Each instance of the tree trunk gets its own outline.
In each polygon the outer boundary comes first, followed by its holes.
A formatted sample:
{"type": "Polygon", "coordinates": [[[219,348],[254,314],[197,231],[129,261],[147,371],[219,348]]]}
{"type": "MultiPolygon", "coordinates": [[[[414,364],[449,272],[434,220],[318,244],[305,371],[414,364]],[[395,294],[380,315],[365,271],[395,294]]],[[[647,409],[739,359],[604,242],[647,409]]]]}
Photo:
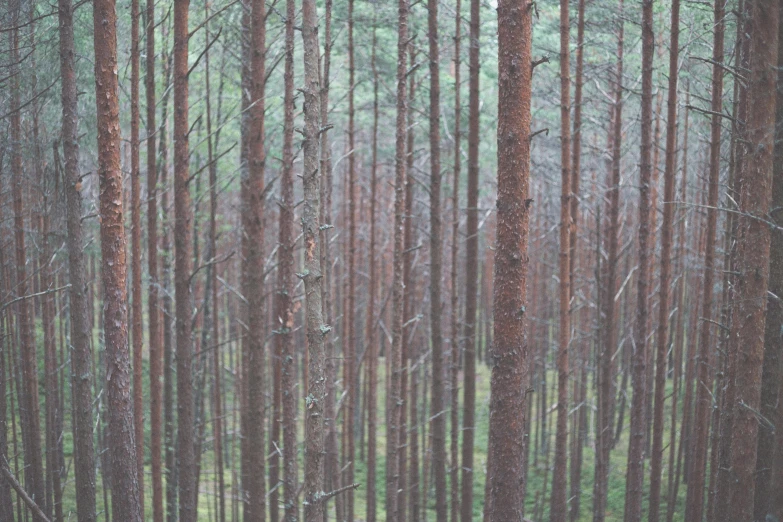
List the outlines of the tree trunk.
{"type": "MultiPolygon", "coordinates": [[[[779,427],[783,421],[783,404],[780,393],[781,382],[780,363],[782,357],[781,348],[783,344],[783,304],[780,299],[783,294],[783,231],[779,228],[772,230],[771,235],[767,313],[766,317],[764,369],[762,380],[761,414],[779,427]]],[[[783,513],[783,481],[783,430],[775,430],[765,423],[761,423],[759,427],[757,462],[757,476],[755,502],[755,520],[762,520],[769,514],[780,518],[783,513]],[[776,437],[778,441],[776,450],[776,437]]],[[[779,209],[783,207],[783,69],[779,66],[783,65],[783,39],[781,35],[783,28],[779,17],[778,36],[778,71],[776,97],[776,120],[771,209],[779,209]]],[[[783,217],[779,212],[771,212],[770,219],[779,227],[783,226],[783,217]]],[[[783,16],[782,10],[778,17],[783,16]]]]}
{"type": "MultiPolygon", "coordinates": [[[[578,236],[577,238],[579,193],[581,157],[581,131],[582,121],[581,114],[582,104],[584,47],[584,22],[585,0],[578,0],[576,60],[576,66],[574,88],[574,110],[572,142],[571,177],[571,201],[570,216],[571,220],[569,258],[570,267],[569,271],[570,295],[573,300],[576,296],[575,283],[577,264],[578,236]]],[[[585,403],[586,399],[587,359],[589,342],[582,339],[576,349],[578,356],[577,364],[582,367],[578,379],[574,381],[573,395],[576,403],[574,408],[570,476],[570,494],[571,500],[569,518],[571,522],[578,520],[580,510],[582,458],[586,432],[586,412],[585,403]]],[[[581,327],[577,316],[574,331],[581,327]]],[[[574,307],[579,306],[574,301],[574,307]]]]}
{"type": "Polygon", "coordinates": [[[283,169],[281,182],[278,265],[278,288],[276,299],[277,354],[281,371],[283,447],[283,474],[285,517],[285,522],[294,522],[298,521],[296,422],[296,387],[295,354],[293,340],[294,317],[293,304],[294,286],[293,282],[294,250],[295,245],[293,236],[294,214],[293,147],[294,119],[294,24],[296,17],[295,0],[286,0],[285,34],[284,111],[283,169]]]}
{"type": "Polygon", "coordinates": [[[319,247],[320,181],[319,158],[319,133],[321,117],[320,98],[320,84],[318,70],[319,59],[316,4],[314,0],[302,0],[302,35],[305,78],[304,99],[305,112],[303,170],[304,200],[302,216],[304,251],[304,268],[299,277],[303,279],[305,290],[305,320],[309,366],[308,394],[305,401],[305,459],[304,512],[305,522],[320,522],[324,516],[321,504],[326,500],[323,490],[324,478],[322,464],[322,456],[324,452],[324,438],[323,407],[326,392],[324,374],[324,341],[332,327],[323,323],[322,308],[322,274],[319,247]]]}
{"type": "Polygon", "coordinates": [[[402,416],[402,405],[401,374],[403,370],[402,347],[404,291],[403,274],[403,251],[405,207],[404,202],[406,179],[406,130],[407,108],[406,85],[407,73],[408,23],[408,0],[398,0],[398,31],[396,76],[397,80],[395,152],[395,176],[394,219],[392,341],[391,351],[386,357],[390,362],[388,401],[386,411],[387,438],[386,445],[386,514],[388,522],[400,522],[398,506],[399,463],[398,458],[399,426],[402,416]]]}
{"type": "Polygon", "coordinates": [[[569,46],[570,38],[569,5],[568,0],[560,0],[560,111],[561,133],[561,188],[559,240],[559,318],[557,364],[558,381],[556,433],[550,516],[551,522],[565,522],[567,514],[567,464],[569,348],[571,337],[571,320],[570,316],[571,286],[570,242],[571,222],[571,176],[570,93],[569,46]]]}
{"type": "Polygon", "coordinates": [[[625,521],[630,522],[637,522],[641,520],[642,500],[644,476],[644,448],[646,429],[645,413],[647,340],[649,304],[648,300],[650,271],[649,266],[650,201],[651,178],[653,167],[651,162],[652,144],[652,74],[654,45],[653,24],[653,0],[643,0],[642,9],[642,76],[640,190],[639,211],[639,257],[637,277],[637,301],[633,343],[632,382],[633,388],[626,483],[625,521]]]}
{"type": "Polygon", "coordinates": [[[120,135],[118,98],[116,16],[114,0],[97,0],[93,6],[98,137],[98,162],[100,186],[100,219],[102,263],[102,275],[104,291],[104,332],[106,348],[106,391],[108,406],[108,434],[111,465],[112,513],[113,520],[142,521],[139,487],[137,479],[138,466],[133,430],[133,408],[130,385],[130,361],[128,349],[126,277],[127,271],[125,252],[126,242],[123,221],[122,188],[122,173],[120,163],[120,135]]]}
{"type": "Polygon", "coordinates": [[[616,322],[616,311],[615,296],[617,285],[618,252],[620,171],[622,154],[623,65],[624,39],[624,4],[621,0],[619,6],[618,25],[617,56],[610,136],[611,159],[610,180],[607,190],[608,194],[608,220],[607,231],[604,237],[607,252],[606,275],[603,292],[601,299],[603,321],[599,332],[598,351],[599,367],[597,372],[598,406],[596,437],[596,459],[594,485],[593,522],[604,522],[607,508],[609,457],[613,442],[614,388],[614,366],[612,358],[617,348],[618,328],[616,322]]]}
{"type": "MultiPolygon", "coordinates": [[[[448,517],[446,471],[446,449],[445,382],[442,329],[441,275],[442,271],[441,205],[440,201],[441,183],[440,140],[440,62],[438,36],[438,0],[428,0],[428,28],[430,84],[429,125],[430,151],[430,185],[429,189],[430,215],[430,320],[432,371],[432,393],[430,416],[432,426],[430,430],[433,455],[432,465],[435,482],[436,505],[436,521],[446,522],[448,517]]],[[[412,394],[410,401],[416,401],[417,397],[412,394]]],[[[416,425],[417,419],[412,418],[411,423],[416,425]]],[[[418,487],[418,483],[411,486],[418,487]]]]}
{"type": "Polygon", "coordinates": [[[178,0],[174,6],[174,205],[175,278],[177,402],[177,476],[179,499],[179,522],[193,522],[197,519],[194,442],[195,433],[194,404],[192,384],[192,343],[191,320],[192,302],[190,282],[192,269],[191,243],[193,214],[188,184],[189,178],[188,55],[188,18],[189,0],[178,0]]]}
{"type": "Polygon", "coordinates": [[[163,522],[163,489],[161,456],[162,450],[162,357],[160,327],[158,260],[157,187],[158,179],[155,137],[156,125],[155,58],[155,7],[154,0],[147,0],[146,9],[146,74],[145,78],[147,113],[147,192],[148,275],[149,279],[148,294],[148,314],[150,374],[150,437],[153,522],[163,522]]]}
{"type": "Polygon", "coordinates": [[[530,199],[528,201],[529,183],[531,87],[532,7],[512,0],[501,0],[498,5],[498,69],[499,73],[498,110],[498,167],[497,234],[495,258],[494,308],[495,312],[494,335],[495,344],[492,357],[489,441],[489,460],[492,464],[489,492],[489,520],[497,522],[521,519],[524,508],[525,486],[523,479],[524,445],[520,443],[525,433],[525,408],[529,366],[525,330],[526,282],[528,263],[527,249],[530,199]]]}
{"type": "Polygon", "coordinates": [[[263,248],[264,244],[263,209],[265,161],[264,136],[265,28],[266,15],[263,0],[253,0],[251,4],[249,102],[247,119],[245,126],[247,145],[246,165],[243,174],[243,234],[245,257],[243,267],[243,289],[247,302],[247,328],[243,343],[245,367],[245,428],[246,450],[243,455],[243,487],[246,496],[245,513],[246,520],[262,522],[265,518],[266,502],[265,482],[264,405],[265,400],[264,377],[263,300],[263,248]]]}
{"type": "Polygon", "coordinates": [[[461,95],[461,36],[462,25],[461,0],[456,0],[455,11],[454,61],[454,101],[455,105],[454,138],[454,157],[452,191],[452,230],[450,282],[451,286],[450,331],[450,361],[449,376],[450,398],[450,454],[451,462],[449,472],[451,494],[450,503],[451,522],[458,522],[460,514],[459,463],[459,375],[460,359],[458,314],[459,316],[459,287],[458,278],[459,228],[460,215],[459,202],[459,192],[461,168],[461,118],[462,114],[461,95]]]}
{"type": "Polygon", "coordinates": [[[379,354],[376,335],[375,316],[375,302],[377,297],[376,228],[376,208],[378,159],[379,79],[376,61],[377,41],[377,22],[374,18],[371,63],[373,78],[373,106],[372,149],[370,213],[369,282],[367,309],[367,331],[366,335],[368,355],[368,391],[366,405],[368,411],[367,464],[367,522],[377,522],[377,496],[376,492],[377,462],[377,408],[378,360],[379,354]]]}
{"type": "Polygon", "coordinates": [[[658,522],[660,509],[660,500],[662,477],[665,391],[669,340],[670,281],[671,277],[672,238],[674,219],[677,128],[677,99],[679,44],[679,0],[673,0],[671,12],[671,29],[669,59],[669,80],[667,98],[667,116],[664,185],[663,218],[661,233],[661,261],[658,326],[656,335],[657,349],[656,353],[653,423],[649,510],[649,522],[658,522]]]}
{"type": "Polygon", "coordinates": [[[478,268],[478,213],[479,157],[479,77],[480,71],[479,54],[480,0],[471,0],[470,17],[469,72],[469,107],[468,158],[466,248],[465,315],[463,336],[465,344],[464,351],[464,380],[462,470],[461,522],[471,522],[473,513],[473,484],[475,421],[475,359],[478,268]]]}
{"type": "Polygon", "coordinates": [[[742,349],[737,358],[736,375],[736,400],[725,405],[735,410],[731,445],[731,461],[732,487],[729,513],[732,520],[751,520],[753,515],[756,474],[757,439],[759,427],[757,413],[760,409],[768,278],[769,270],[771,231],[766,221],[771,204],[776,92],[778,53],[778,2],[765,1],[750,4],[751,25],[748,114],[746,130],[748,143],[743,163],[739,227],[739,250],[735,307],[731,328],[731,335],[742,349]]]}
{"type": "Polygon", "coordinates": [[[132,276],[131,285],[131,330],[133,369],[133,392],[134,436],[136,445],[137,465],[137,477],[139,489],[140,512],[144,513],[144,423],[142,349],[143,340],[142,319],[141,247],[140,149],[139,128],[140,120],[139,103],[140,50],[139,37],[139,19],[140,15],[139,0],[131,0],[131,100],[131,134],[130,138],[131,160],[131,269],[132,276]]]}
{"type": "Polygon", "coordinates": [[[60,72],[61,77],[62,125],[61,135],[64,157],[64,182],[68,244],[69,280],[70,284],[69,297],[71,335],[71,386],[74,468],[77,519],[86,522],[94,522],[97,516],[95,504],[95,477],[93,437],[92,395],[93,377],[92,370],[91,329],[87,306],[87,280],[83,249],[84,238],[81,220],[82,202],[79,166],[77,85],[76,81],[73,6],[71,0],[59,0],[60,72]]]}

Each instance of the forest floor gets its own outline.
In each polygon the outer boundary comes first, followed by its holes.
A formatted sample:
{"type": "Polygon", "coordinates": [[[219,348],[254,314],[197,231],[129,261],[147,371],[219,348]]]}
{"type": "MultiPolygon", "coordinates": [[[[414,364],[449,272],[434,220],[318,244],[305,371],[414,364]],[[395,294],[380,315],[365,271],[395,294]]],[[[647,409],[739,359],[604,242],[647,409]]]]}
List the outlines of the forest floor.
{"type": "MultiPolygon", "coordinates": [[[[549,453],[547,457],[539,440],[537,456],[535,434],[531,434],[530,464],[527,488],[526,517],[535,522],[543,522],[549,519],[549,497],[551,485],[554,445],[554,391],[552,387],[556,380],[555,371],[549,371],[547,377],[549,407],[547,413],[549,453]]],[[[486,471],[489,412],[490,369],[482,364],[477,364],[476,429],[474,463],[474,493],[473,520],[482,520],[486,471]]],[[[609,485],[607,521],[620,521],[623,517],[627,447],[627,436],[624,432],[611,454],[611,467],[609,485]]],[[[199,520],[216,521],[216,475],[213,462],[211,429],[208,425],[203,449],[199,501],[199,520]]],[[[231,445],[226,464],[235,463],[234,470],[225,469],[226,520],[241,520],[241,507],[237,501],[233,485],[239,476],[238,439],[233,445],[232,428],[239,421],[234,419],[231,410],[232,397],[227,397],[228,411],[225,417],[229,436],[226,442],[231,445]],[[232,519],[232,511],[238,517],[232,519]]],[[[379,376],[378,433],[377,503],[379,520],[384,520],[385,448],[386,444],[384,414],[384,362],[381,358],[379,376]]],[[[592,520],[592,490],[594,463],[592,427],[583,456],[580,521],[592,520]]],[[[357,521],[364,521],[366,510],[366,449],[356,437],[357,460],[355,481],[361,485],[355,492],[355,512],[357,521]]],[[[75,517],[75,492],[71,470],[64,488],[64,512],[67,520],[75,517]]],[[[145,490],[145,520],[152,520],[152,498],[149,453],[149,433],[147,433],[147,452],[145,490]]],[[[664,461],[663,494],[668,490],[668,455],[670,408],[670,399],[666,405],[666,428],[664,442],[664,461]]],[[[66,466],[72,458],[72,436],[67,410],[63,440],[66,466]]],[[[674,520],[683,520],[686,485],[680,484],[674,520]]],[[[99,468],[97,475],[97,500],[100,516],[104,514],[104,498],[102,474],[99,468]]],[[[430,486],[427,501],[427,519],[435,520],[434,490],[430,472],[430,486]]],[[[589,408],[588,423],[592,426],[592,399],[588,397],[589,408]]],[[[536,426],[539,413],[534,406],[532,419],[536,426]]],[[[299,454],[302,459],[302,436],[300,432],[299,439],[300,447],[299,454]]],[[[418,438],[422,445],[422,432],[420,423],[418,438]]],[[[649,460],[645,468],[649,472],[649,460]]],[[[669,388],[667,398],[672,396],[669,388]]],[[[145,371],[145,382],[149,374],[145,371]]],[[[280,510],[282,518],[282,498],[280,510]]]]}

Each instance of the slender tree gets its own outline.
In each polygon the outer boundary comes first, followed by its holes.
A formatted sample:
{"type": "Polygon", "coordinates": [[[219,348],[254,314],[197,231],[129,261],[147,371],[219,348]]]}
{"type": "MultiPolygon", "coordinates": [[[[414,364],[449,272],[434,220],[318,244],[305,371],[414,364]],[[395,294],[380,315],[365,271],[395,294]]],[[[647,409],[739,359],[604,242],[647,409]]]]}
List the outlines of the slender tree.
{"type": "Polygon", "coordinates": [[[100,0],[93,3],[96,96],[98,133],[98,171],[100,183],[100,220],[104,308],[103,317],[106,348],[106,390],[108,406],[108,432],[111,465],[112,517],[115,520],[142,521],[139,487],[137,477],[138,469],[133,427],[133,408],[130,385],[130,355],[128,349],[126,276],[127,272],[125,248],[126,242],[123,220],[122,175],[120,164],[120,135],[118,98],[116,17],[115,0],[100,0]]]}
{"type": "Polygon", "coordinates": [[[532,6],[513,0],[501,0],[498,4],[498,64],[499,80],[498,103],[498,165],[497,234],[495,258],[494,307],[495,312],[493,362],[491,384],[489,441],[489,460],[491,464],[488,517],[490,521],[521,520],[524,508],[525,486],[523,479],[524,455],[522,440],[525,432],[525,389],[529,376],[528,348],[525,339],[526,285],[528,262],[527,251],[530,201],[529,192],[531,91],[532,63],[532,6]]]}
{"type": "Polygon", "coordinates": [[[144,422],[142,348],[143,344],[141,262],[141,244],[140,143],[139,132],[140,120],[139,97],[140,59],[139,25],[140,13],[139,0],[132,0],[131,5],[131,126],[130,146],[131,152],[131,274],[131,330],[133,369],[133,396],[134,430],[138,468],[137,473],[141,511],[144,512],[144,422]]]}
{"type": "Polygon", "coordinates": [[[284,121],[283,167],[279,213],[278,288],[276,298],[277,355],[280,359],[281,369],[283,429],[283,473],[285,522],[294,522],[298,521],[296,434],[296,384],[295,353],[293,343],[293,333],[294,323],[293,300],[294,287],[293,282],[294,248],[293,227],[294,223],[293,166],[294,100],[294,26],[296,15],[295,0],[287,0],[285,25],[284,121]]]}
{"type": "Polygon", "coordinates": [[[667,115],[664,184],[663,219],[661,234],[661,260],[659,294],[658,325],[656,336],[655,379],[650,489],[649,508],[649,522],[658,522],[659,517],[663,458],[664,412],[665,391],[667,367],[667,355],[670,338],[668,329],[670,305],[670,284],[674,218],[677,128],[677,98],[679,46],[679,0],[673,0],[671,10],[671,28],[669,58],[669,78],[667,98],[667,115]]]}
{"type": "Polygon", "coordinates": [[[60,73],[61,77],[62,124],[61,136],[64,156],[64,188],[66,200],[66,219],[68,242],[70,327],[71,331],[71,408],[74,448],[74,474],[76,489],[77,516],[80,521],[93,522],[97,517],[95,501],[95,470],[93,436],[92,393],[93,379],[92,356],[90,337],[91,328],[87,305],[88,286],[83,247],[84,241],[82,222],[82,185],[79,173],[78,114],[73,11],[72,0],[59,0],[60,73]]]}
{"type": "Polygon", "coordinates": [[[402,411],[401,373],[403,369],[402,348],[404,291],[403,278],[404,192],[405,194],[406,147],[407,91],[406,87],[407,73],[408,25],[408,0],[398,0],[398,22],[397,63],[396,72],[397,84],[395,148],[395,160],[393,262],[393,277],[392,345],[388,358],[389,364],[386,418],[387,433],[386,450],[386,509],[387,521],[396,522],[400,521],[398,502],[399,465],[398,456],[399,428],[402,411]]]}
{"type": "Polygon", "coordinates": [[[568,416],[569,345],[571,340],[570,293],[571,287],[570,242],[571,220],[571,176],[570,75],[569,67],[570,53],[570,24],[568,0],[561,0],[560,5],[560,111],[561,133],[561,197],[559,271],[559,321],[557,363],[558,381],[556,434],[550,517],[553,522],[565,522],[567,514],[567,462],[568,416]]]}
{"type": "Polygon", "coordinates": [[[322,304],[322,274],[319,247],[320,183],[319,156],[319,133],[321,117],[320,97],[319,60],[316,5],[314,0],[302,0],[302,36],[305,79],[304,98],[304,113],[305,117],[303,163],[304,205],[302,215],[304,250],[304,269],[299,275],[305,285],[305,323],[309,356],[309,366],[308,393],[305,399],[305,441],[304,510],[305,522],[321,522],[324,513],[320,504],[326,500],[323,490],[324,478],[322,463],[322,456],[324,452],[324,434],[323,411],[326,391],[324,379],[325,367],[324,344],[331,327],[323,323],[322,304]]]}
{"type": "Polygon", "coordinates": [[[264,243],[263,210],[265,161],[264,128],[265,40],[265,6],[263,0],[252,0],[250,8],[250,67],[248,108],[245,129],[247,144],[246,166],[243,175],[243,248],[245,255],[242,272],[244,292],[247,302],[247,327],[243,343],[246,383],[244,383],[246,450],[243,454],[243,486],[246,495],[245,516],[248,520],[263,522],[266,508],[264,422],[264,388],[263,291],[263,249],[264,243]]]}
{"type": "Polygon", "coordinates": [[[622,135],[624,32],[624,4],[621,0],[617,20],[618,25],[617,40],[617,59],[614,83],[614,101],[611,111],[609,140],[611,152],[608,192],[608,223],[604,240],[607,252],[606,270],[603,295],[600,296],[600,304],[603,309],[599,339],[598,400],[599,404],[596,434],[596,460],[594,480],[594,494],[593,517],[594,522],[603,522],[606,514],[608,489],[609,456],[612,445],[612,432],[614,409],[614,372],[613,355],[616,350],[618,334],[615,297],[617,287],[620,177],[622,150],[622,135]]]}
{"type": "Polygon", "coordinates": [[[195,457],[194,431],[195,427],[194,406],[192,383],[192,349],[191,298],[192,246],[191,242],[193,214],[189,189],[189,140],[188,94],[189,84],[188,46],[189,42],[188,23],[189,0],[176,0],[174,7],[174,65],[173,69],[174,83],[174,206],[175,286],[177,399],[177,483],[179,499],[179,518],[181,522],[194,522],[197,516],[196,502],[195,457]]]}
{"type": "Polygon", "coordinates": [[[480,4],[479,0],[471,0],[470,14],[469,67],[469,110],[467,195],[465,309],[465,318],[463,327],[464,349],[464,371],[462,451],[462,473],[461,522],[468,522],[472,521],[473,505],[473,484],[475,421],[475,359],[478,269],[478,219],[479,151],[479,79],[480,67],[479,58],[480,4]]]}
{"type": "Polygon", "coordinates": [[[374,19],[371,59],[371,65],[373,77],[373,111],[372,144],[371,187],[370,203],[369,292],[367,306],[367,325],[368,375],[368,390],[366,407],[368,412],[367,431],[367,522],[376,522],[377,512],[376,478],[377,474],[377,411],[378,361],[379,353],[376,335],[375,323],[376,319],[375,304],[377,293],[376,234],[376,203],[378,180],[378,133],[379,111],[379,77],[376,60],[377,46],[377,25],[374,19]]]}
{"type": "Polygon", "coordinates": [[[459,463],[459,377],[460,360],[459,337],[459,291],[458,278],[459,228],[460,215],[459,202],[459,193],[461,169],[461,139],[462,135],[461,126],[462,107],[461,103],[461,51],[462,25],[461,0],[456,0],[455,9],[454,64],[454,100],[455,106],[454,133],[454,156],[452,190],[452,224],[450,284],[451,288],[450,311],[450,372],[449,378],[450,396],[450,457],[451,521],[458,522],[460,514],[459,463]]]}
{"type": "MultiPolygon", "coordinates": [[[[436,505],[436,519],[440,522],[446,522],[448,518],[446,464],[446,445],[445,382],[442,330],[441,276],[442,272],[442,224],[440,195],[441,188],[440,137],[440,77],[438,30],[438,0],[428,0],[428,29],[430,86],[429,121],[430,155],[430,298],[430,326],[432,358],[432,395],[430,411],[431,427],[432,464],[435,483],[436,505]]],[[[411,424],[417,424],[417,419],[412,417],[411,424]]],[[[417,396],[411,396],[411,402],[417,401],[417,396]]]]}
{"type": "Polygon", "coordinates": [[[156,130],[155,25],[155,0],[146,0],[146,65],[145,88],[146,92],[147,168],[147,215],[148,265],[148,320],[150,380],[150,442],[153,522],[163,522],[164,513],[163,509],[162,452],[162,357],[160,327],[158,255],[158,209],[157,205],[158,183],[158,173],[155,137],[156,130]]]}

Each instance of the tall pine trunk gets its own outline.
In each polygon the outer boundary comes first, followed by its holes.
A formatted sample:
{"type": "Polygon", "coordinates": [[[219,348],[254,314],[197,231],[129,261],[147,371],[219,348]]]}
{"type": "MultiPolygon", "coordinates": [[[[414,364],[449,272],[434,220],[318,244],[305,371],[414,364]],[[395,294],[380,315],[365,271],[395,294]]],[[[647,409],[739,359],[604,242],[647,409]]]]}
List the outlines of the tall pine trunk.
{"type": "Polygon", "coordinates": [[[133,409],[130,376],[130,356],[128,348],[126,276],[127,270],[125,249],[126,241],[123,220],[122,175],[120,160],[120,134],[118,97],[116,15],[114,0],[100,0],[93,3],[96,96],[98,133],[98,169],[100,184],[100,221],[104,307],[103,315],[106,350],[106,392],[108,407],[108,445],[111,464],[112,518],[117,521],[141,522],[142,518],[139,488],[137,477],[138,468],[133,428],[133,409]]]}
{"type": "Polygon", "coordinates": [[[513,0],[501,0],[498,4],[498,70],[499,74],[497,143],[498,157],[497,235],[495,257],[494,308],[495,312],[493,361],[492,365],[488,461],[491,462],[488,519],[494,522],[521,519],[524,511],[525,485],[523,481],[524,447],[521,441],[525,433],[526,391],[529,376],[528,347],[525,340],[526,282],[529,261],[527,253],[530,199],[529,198],[531,90],[532,6],[513,0]]]}
{"type": "Polygon", "coordinates": [[[177,483],[179,499],[179,522],[195,522],[197,515],[196,505],[195,433],[194,400],[192,382],[192,325],[191,321],[192,305],[191,289],[192,255],[192,228],[193,214],[188,183],[189,179],[188,54],[188,18],[189,0],[176,0],[174,7],[174,204],[175,282],[176,348],[177,394],[177,483]]]}

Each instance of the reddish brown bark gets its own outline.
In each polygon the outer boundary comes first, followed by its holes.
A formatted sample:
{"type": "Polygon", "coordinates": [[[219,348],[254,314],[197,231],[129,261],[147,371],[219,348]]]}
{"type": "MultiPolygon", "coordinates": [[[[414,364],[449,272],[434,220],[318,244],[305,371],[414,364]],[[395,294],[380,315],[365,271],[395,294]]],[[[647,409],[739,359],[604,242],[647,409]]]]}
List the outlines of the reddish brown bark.
{"type": "Polygon", "coordinates": [[[560,0],[560,112],[561,134],[561,189],[559,239],[559,311],[558,344],[556,360],[558,378],[557,383],[557,410],[554,463],[550,516],[551,522],[565,522],[567,514],[567,466],[569,347],[571,337],[570,296],[571,288],[570,238],[571,224],[571,177],[570,78],[569,62],[570,58],[570,24],[568,0],[560,0]]]}
{"type": "Polygon", "coordinates": [[[100,183],[100,220],[104,309],[103,315],[106,350],[106,392],[108,407],[108,446],[111,464],[112,516],[113,520],[141,521],[142,517],[137,476],[137,459],[133,430],[133,415],[130,382],[130,356],[128,349],[126,276],[127,272],[125,248],[126,242],[123,219],[122,186],[122,173],[120,163],[120,135],[118,98],[116,16],[114,0],[97,0],[93,5],[96,95],[98,134],[98,171],[100,183]]]}
{"type": "MultiPolygon", "coordinates": [[[[783,294],[783,231],[779,228],[771,231],[768,297],[765,336],[765,354],[762,384],[761,413],[779,427],[783,421],[783,404],[781,390],[783,383],[780,372],[781,348],[783,344],[783,304],[780,299],[783,294]]],[[[768,424],[762,423],[759,428],[757,463],[757,481],[755,501],[755,518],[762,521],[768,514],[780,518],[783,514],[783,437],[781,430],[771,430],[768,424]]],[[[783,27],[778,18],[778,70],[776,100],[776,127],[773,172],[771,209],[783,209],[783,69],[779,67],[783,62],[783,39],[781,35],[783,27]]],[[[779,227],[783,225],[783,217],[779,211],[770,213],[771,220],[779,227]]],[[[783,18],[783,10],[778,15],[783,18]]]]}
{"type": "Polygon", "coordinates": [[[264,243],[263,208],[265,161],[264,136],[265,26],[265,6],[262,0],[253,0],[251,4],[250,21],[250,66],[248,112],[245,129],[247,144],[247,156],[242,179],[243,205],[243,249],[245,257],[242,269],[243,290],[247,303],[247,330],[244,334],[243,345],[243,368],[247,380],[244,389],[244,429],[245,445],[243,453],[243,487],[246,496],[245,517],[250,520],[263,522],[266,508],[265,475],[264,413],[265,392],[264,387],[263,292],[263,249],[264,243]]]}
{"type": "Polygon", "coordinates": [[[188,183],[189,178],[188,55],[188,18],[189,0],[178,0],[174,7],[174,68],[174,206],[175,288],[177,397],[177,483],[179,499],[179,518],[181,522],[194,522],[197,516],[196,499],[196,482],[194,430],[195,426],[193,390],[192,385],[192,326],[191,322],[192,304],[191,288],[192,256],[192,228],[193,214],[188,183]]]}
{"type": "Polygon", "coordinates": [[[735,306],[731,329],[731,335],[741,348],[737,355],[735,402],[725,405],[735,409],[731,445],[731,463],[732,485],[729,515],[732,520],[751,520],[753,516],[757,446],[759,423],[756,412],[760,410],[765,324],[766,318],[771,230],[766,221],[771,203],[775,123],[776,69],[778,62],[778,3],[769,1],[751,2],[749,15],[753,29],[750,36],[750,59],[748,113],[746,129],[748,143],[743,161],[739,225],[739,249],[735,306]]]}
{"type": "Polygon", "coordinates": [[[529,261],[527,251],[530,200],[528,200],[530,148],[530,121],[532,61],[532,6],[511,0],[501,0],[498,4],[498,64],[499,78],[497,235],[495,257],[494,307],[495,313],[491,387],[489,439],[489,460],[492,464],[489,491],[489,521],[521,520],[524,508],[525,485],[523,481],[524,447],[520,442],[525,432],[525,387],[528,381],[528,349],[525,339],[526,278],[529,261]]]}

